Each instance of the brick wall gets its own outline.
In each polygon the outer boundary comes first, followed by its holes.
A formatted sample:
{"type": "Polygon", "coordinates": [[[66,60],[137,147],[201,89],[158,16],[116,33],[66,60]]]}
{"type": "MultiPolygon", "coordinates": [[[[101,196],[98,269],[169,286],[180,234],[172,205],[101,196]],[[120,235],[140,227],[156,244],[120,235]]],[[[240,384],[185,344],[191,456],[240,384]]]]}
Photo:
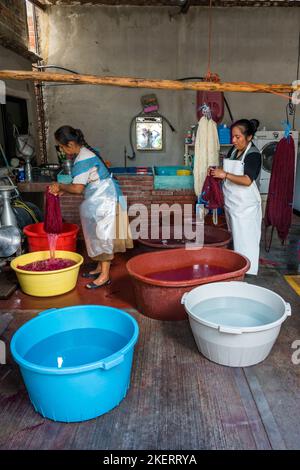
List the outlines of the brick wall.
{"type": "Polygon", "coordinates": [[[27,48],[28,46],[28,31],[27,22],[26,7],[25,0],[0,0],[0,36],[8,40],[12,40],[27,48]]]}
{"type": "MultiPolygon", "coordinates": [[[[152,176],[129,176],[124,175],[115,177],[119,182],[121,188],[124,196],[127,196],[127,202],[128,208],[134,204],[142,204],[146,206],[148,210],[148,218],[150,217],[152,204],[161,204],[165,203],[169,205],[179,204],[182,208],[184,204],[191,204],[194,206],[196,199],[194,192],[191,190],[154,190],[152,176]]],[[[80,224],[79,210],[79,206],[82,201],[83,197],[75,195],[66,195],[61,199],[62,215],[65,222],[80,224]]],[[[131,220],[137,215],[130,217],[131,220]]],[[[141,219],[143,219],[143,214],[141,214],[141,219]]]]}
{"type": "MultiPolygon", "coordinates": [[[[127,200],[128,210],[134,204],[144,204],[148,210],[147,219],[149,220],[151,212],[151,205],[156,204],[161,204],[165,203],[171,206],[178,203],[181,208],[186,204],[190,204],[193,208],[196,201],[196,198],[193,190],[154,190],[153,181],[153,176],[147,176],[143,175],[131,176],[122,175],[115,178],[118,180],[124,196],[127,196],[127,200]]],[[[61,199],[61,209],[64,222],[80,224],[79,207],[83,199],[83,195],[75,195],[65,194],[61,199]]],[[[26,200],[26,193],[44,193],[49,183],[19,183],[18,188],[26,200]]],[[[143,221],[143,214],[136,214],[129,218],[134,220],[138,215],[143,221]]],[[[171,222],[173,216],[171,213],[171,222]]],[[[79,235],[82,239],[82,234],[79,235]]],[[[181,211],[183,215],[183,208],[181,211]]]]}
{"type": "Polygon", "coordinates": [[[27,2],[26,5],[27,17],[28,37],[28,49],[34,52],[37,52],[36,36],[35,31],[35,25],[34,10],[33,5],[29,2],[27,2]]]}
{"type": "Polygon", "coordinates": [[[75,195],[65,194],[61,199],[61,207],[62,217],[64,222],[79,224],[80,226],[79,207],[80,205],[83,200],[83,196],[81,195],[75,195]]]}

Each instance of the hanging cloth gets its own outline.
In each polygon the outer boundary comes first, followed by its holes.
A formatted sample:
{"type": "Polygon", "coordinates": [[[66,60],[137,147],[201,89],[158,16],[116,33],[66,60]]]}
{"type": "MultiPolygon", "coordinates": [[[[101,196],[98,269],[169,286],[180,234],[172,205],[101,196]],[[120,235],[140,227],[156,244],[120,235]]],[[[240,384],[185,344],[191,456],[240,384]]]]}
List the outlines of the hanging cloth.
{"type": "Polygon", "coordinates": [[[44,228],[45,232],[51,234],[61,234],[63,226],[62,225],[62,218],[60,204],[60,199],[58,195],[51,194],[47,188],[45,196],[45,207],[44,228]]]}
{"type": "MultiPolygon", "coordinates": [[[[235,251],[247,257],[251,264],[250,268],[246,273],[256,275],[258,271],[259,259],[259,250],[261,234],[261,222],[262,218],[261,199],[255,180],[250,186],[238,185],[226,179],[223,186],[224,196],[224,205],[226,218],[228,226],[232,233],[234,248],[235,251]]],[[[223,169],[227,172],[236,175],[244,175],[244,162],[246,155],[250,153],[251,146],[250,142],[241,160],[232,160],[226,157],[223,162],[223,169]]]]}
{"type": "Polygon", "coordinates": [[[204,116],[199,121],[196,135],[195,144],[194,169],[193,171],[194,175],[194,189],[197,196],[201,194],[202,189],[207,173],[207,168],[210,166],[219,166],[219,154],[220,148],[216,123],[212,120],[204,116]]]}
{"type": "MultiPolygon", "coordinates": [[[[290,135],[281,139],[278,144],[273,159],[273,163],[268,195],[265,214],[265,228],[272,226],[272,234],[275,227],[283,244],[287,238],[292,218],[295,169],[295,146],[293,138],[290,135]]],[[[269,251],[272,240],[272,235],[269,246],[265,248],[269,251]]]]}

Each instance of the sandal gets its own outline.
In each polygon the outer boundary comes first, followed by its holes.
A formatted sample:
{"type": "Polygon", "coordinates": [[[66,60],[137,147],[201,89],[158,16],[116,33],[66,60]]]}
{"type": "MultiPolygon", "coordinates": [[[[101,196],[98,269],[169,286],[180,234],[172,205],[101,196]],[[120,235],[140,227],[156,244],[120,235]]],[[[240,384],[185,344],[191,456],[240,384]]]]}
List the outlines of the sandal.
{"type": "Polygon", "coordinates": [[[100,272],[98,273],[93,273],[85,272],[81,274],[81,277],[86,278],[96,279],[101,274],[100,272]]]}
{"type": "Polygon", "coordinates": [[[99,285],[98,285],[93,282],[86,284],[86,286],[85,287],[89,289],[95,289],[103,287],[111,284],[111,280],[109,279],[103,283],[99,285]]]}

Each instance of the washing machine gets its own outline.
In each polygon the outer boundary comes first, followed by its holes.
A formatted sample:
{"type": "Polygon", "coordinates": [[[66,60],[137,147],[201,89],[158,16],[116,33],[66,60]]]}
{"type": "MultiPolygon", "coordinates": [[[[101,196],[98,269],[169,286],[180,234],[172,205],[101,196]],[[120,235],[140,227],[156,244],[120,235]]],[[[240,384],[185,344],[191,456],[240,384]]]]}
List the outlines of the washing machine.
{"type": "MultiPolygon", "coordinates": [[[[262,156],[262,165],[261,172],[259,176],[257,181],[259,189],[261,194],[268,194],[273,161],[274,156],[278,142],[284,137],[284,131],[257,131],[254,137],[253,141],[254,143],[260,151],[262,156]]],[[[298,146],[299,135],[298,131],[291,131],[291,134],[294,140],[295,146],[295,177],[296,175],[298,146]]]]}

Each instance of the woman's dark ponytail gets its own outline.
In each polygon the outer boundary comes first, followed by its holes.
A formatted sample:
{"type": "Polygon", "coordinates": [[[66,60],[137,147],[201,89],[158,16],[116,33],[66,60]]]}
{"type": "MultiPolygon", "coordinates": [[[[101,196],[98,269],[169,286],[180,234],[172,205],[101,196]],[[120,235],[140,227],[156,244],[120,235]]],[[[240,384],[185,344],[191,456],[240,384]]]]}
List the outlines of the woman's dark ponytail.
{"type": "Polygon", "coordinates": [[[85,141],[84,135],[83,134],[81,130],[79,129],[75,129],[75,133],[77,137],[77,141],[76,142],[80,145],[84,145],[85,141]]]}
{"type": "Polygon", "coordinates": [[[259,124],[259,120],[255,119],[250,119],[250,123],[251,123],[253,130],[253,135],[252,133],[253,137],[256,132],[258,128],[260,123],[259,124]]]}

